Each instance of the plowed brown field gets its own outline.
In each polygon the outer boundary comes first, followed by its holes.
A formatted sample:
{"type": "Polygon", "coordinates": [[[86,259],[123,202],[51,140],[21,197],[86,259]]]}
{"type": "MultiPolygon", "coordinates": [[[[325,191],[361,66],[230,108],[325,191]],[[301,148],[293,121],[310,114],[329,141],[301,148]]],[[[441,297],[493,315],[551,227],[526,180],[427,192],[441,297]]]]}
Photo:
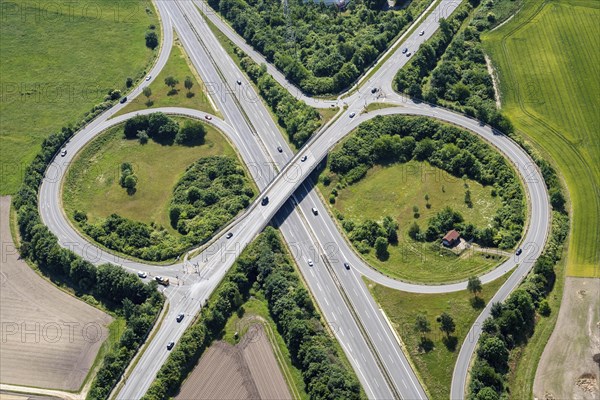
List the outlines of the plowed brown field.
{"type": "Polygon", "coordinates": [[[0,383],[74,391],[79,390],[101,346],[108,334],[107,326],[113,320],[110,316],[95,308],[63,292],[37,274],[19,257],[12,240],[9,221],[10,197],[0,197],[0,240],[2,244],[0,266],[0,383]]]}
{"type": "Polygon", "coordinates": [[[199,363],[185,382],[179,394],[175,399],[184,400],[194,399],[198,400],[209,399],[213,400],[254,399],[270,399],[274,400],[291,399],[291,396],[275,357],[270,343],[261,324],[254,324],[235,347],[223,341],[217,342],[210,347],[201,358],[199,363]]]}

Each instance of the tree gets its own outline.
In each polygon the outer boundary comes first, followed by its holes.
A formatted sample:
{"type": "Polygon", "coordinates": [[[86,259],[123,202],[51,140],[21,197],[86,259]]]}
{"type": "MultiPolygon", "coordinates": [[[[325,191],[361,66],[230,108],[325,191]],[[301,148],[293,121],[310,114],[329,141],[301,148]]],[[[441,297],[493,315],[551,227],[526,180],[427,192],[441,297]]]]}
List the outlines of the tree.
{"type": "Polygon", "coordinates": [[[477,277],[469,277],[468,282],[467,289],[471,292],[476,296],[481,292],[482,288],[482,284],[479,278],[477,277]]]}
{"type": "Polygon", "coordinates": [[[191,91],[192,88],[194,84],[192,78],[188,76],[186,76],[184,83],[184,87],[189,91],[187,92],[191,91]]]}
{"type": "Polygon", "coordinates": [[[157,47],[159,43],[157,34],[153,31],[147,31],[145,35],[146,46],[151,49],[153,50],[157,47]]]}
{"type": "Polygon", "coordinates": [[[150,87],[148,86],[147,86],[143,88],[143,94],[149,99],[152,94],[152,91],[150,87]]]}
{"type": "Polygon", "coordinates": [[[473,206],[472,200],[471,198],[471,194],[470,190],[467,189],[465,193],[465,197],[464,201],[468,208],[472,208],[473,206]]]}
{"type": "Polygon", "coordinates": [[[408,234],[409,236],[410,237],[415,240],[419,240],[421,231],[419,226],[415,220],[409,228],[408,234]]]}
{"type": "Polygon", "coordinates": [[[175,143],[183,145],[190,145],[203,144],[206,133],[205,125],[195,121],[186,121],[183,125],[179,130],[175,137],[175,143]]]}
{"type": "Polygon", "coordinates": [[[164,81],[167,86],[171,87],[172,90],[174,90],[176,85],[180,82],[175,78],[172,76],[167,76],[164,81]]]}
{"type": "Polygon", "coordinates": [[[503,340],[495,336],[491,336],[483,339],[478,348],[477,353],[479,357],[485,360],[498,372],[507,372],[509,353],[503,340]]]}
{"type": "Polygon", "coordinates": [[[140,130],[142,131],[138,131],[137,137],[138,137],[140,144],[146,144],[148,141],[149,137],[146,131],[144,130],[140,130]]]}
{"type": "Polygon", "coordinates": [[[428,333],[431,331],[430,323],[429,322],[424,314],[418,314],[416,317],[415,326],[415,330],[420,333],[423,337],[428,333]]]}
{"type": "Polygon", "coordinates": [[[379,236],[375,241],[375,248],[377,259],[378,257],[381,261],[382,260],[386,259],[389,255],[387,248],[388,246],[388,241],[386,238],[379,236]]]}
{"type": "Polygon", "coordinates": [[[453,319],[450,315],[445,312],[444,312],[437,319],[440,324],[440,330],[445,333],[448,336],[455,331],[455,323],[453,319]]]}
{"type": "Polygon", "coordinates": [[[133,85],[133,79],[130,77],[129,76],[126,80],[126,87],[129,88],[133,85]]]}
{"type": "Polygon", "coordinates": [[[136,175],[132,174],[125,177],[123,186],[127,189],[128,193],[134,191],[137,184],[137,180],[136,175]]]}

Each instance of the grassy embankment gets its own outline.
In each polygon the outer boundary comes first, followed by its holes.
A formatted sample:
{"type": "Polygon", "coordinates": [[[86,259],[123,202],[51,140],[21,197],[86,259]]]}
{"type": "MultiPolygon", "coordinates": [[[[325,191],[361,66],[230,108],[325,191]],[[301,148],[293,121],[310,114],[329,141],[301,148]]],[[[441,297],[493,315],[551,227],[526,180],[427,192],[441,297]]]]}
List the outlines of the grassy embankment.
{"type": "Polygon", "coordinates": [[[174,45],[168,60],[166,64],[154,81],[149,86],[151,92],[151,96],[140,95],[118,114],[122,114],[150,108],[169,107],[182,107],[205,111],[212,114],[218,114],[208,96],[206,90],[205,86],[197,72],[191,66],[191,62],[186,55],[177,37],[175,37],[174,45]],[[175,78],[180,82],[175,86],[176,91],[171,92],[171,88],[165,84],[165,78],[171,76],[175,78]],[[185,77],[190,77],[194,84],[189,92],[194,95],[188,95],[188,90],[184,86],[185,77]]]}
{"type": "Polygon", "coordinates": [[[92,106],[101,102],[110,89],[126,90],[125,84],[126,78],[142,79],[147,68],[155,56],[155,52],[145,46],[145,32],[152,23],[159,31],[156,13],[150,2],[136,1],[115,3],[114,0],[84,0],[74,3],[37,3],[24,0],[14,0],[11,4],[3,5],[2,20],[0,27],[0,51],[3,60],[11,60],[0,64],[0,82],[3,88],[0,110],[0,194],[15,193],[21,183],[23,171],[39,150],[41,142],[47,135],[64,126],[79,121],[92,106]]]}
{"type": "MultiPolygon", "coordinates": [[[[206,125],[207,132],[204,144],[192,147],[175,145],[169,146],[161,145],[151,140],[143,146],[136,140],[123,140],[123,128],[121,124],[102,134],[84,148],[74,161],[68,172],[63,189],[63,200],[66,213],[72,219],[74,210],[86,211],[91,224],[114,213],[133,220],[148,223],[153,222],[164,227],[173,235],[181,236],[170,224],[168,210],[172,196],[172,190],[189,165],[201,158],[216,155],[236,156],[235,152],[222,134],[210,125],[206,125]],[[119,185],[120,165],[124,162],[131,163],[138,178],[137,191],[132,195],[128,195],[126,190],[119,185]]],[[[176,118],[181,122],[185,118],[176,118]]]]}
{"type": "MultiPolygon", "coordinates": [[[[388,214],[399,223],[398,244],[389,246],[390,257],[384,261],[379,260],[373,252],[363,255],[370,265],[387,274],[404,280],[428,283],[434,283],[456,281],[480,274],[492,268],[502,259],[501,255],[490,255],[468,250],[459,256],[441,248],[438,243],[416,242],[408,236],[408,228],[415,221],[425,230],[428,218],[449,205],[462,214],[466,222],[481,227],[487,226],[501,203],[499,198],[491,196],[492,187],[485,187],[475,181],[459,179],[425,162],[412,161],[402,164],[394,164],[384,167],[378,166],[371,168],[363,179],[341,190],[332,208],[342,213],[345,218],[359,222],[369,219],[378,221],[388,214]],[[474,206],[470,208],[464,203],[466,183],[470,191],[474,206]],[[415,219],[414,206],[419,208],[419,217],[415,219]],[[430,209],[426,207],[425,195],[429,196],[430,209]]],[[[331,187],[336,186],[333,180],[328,189],[319,183],[322,193],[329,193],[331,187]]]]}
{"type": "MultiPolygon", "coordinates": [[[[454,293],[436,294],[417,294],[398,291],[374,283],[365,278],[370,291],[377,302],[387,315],[405,345],[405,350],[409,355],[432,399],[448,399],[450,395],[450,387],[453,370],[462,343],[471,326],[479,314],[481,309],[475,309],[471,304],[472,294],[466,290],[454,293]],[[436,319],[443,311],[452,316],[456,325],[456,331],[451,336],[456,337],[457,346],[453,350],[444,343],[445,334],[440,331],[436,319]],[[431,331],[427,336],[433,343],[433,350],[426,352],[419,349],[421,334],[414,329],[416,318],[418,314],[424,314],[430,323],[431,331]]],[[[480,297],[486,302],[491,298],[504,282],[509,275],[504,276],[491,283],[484,285],[480,297]]]]}

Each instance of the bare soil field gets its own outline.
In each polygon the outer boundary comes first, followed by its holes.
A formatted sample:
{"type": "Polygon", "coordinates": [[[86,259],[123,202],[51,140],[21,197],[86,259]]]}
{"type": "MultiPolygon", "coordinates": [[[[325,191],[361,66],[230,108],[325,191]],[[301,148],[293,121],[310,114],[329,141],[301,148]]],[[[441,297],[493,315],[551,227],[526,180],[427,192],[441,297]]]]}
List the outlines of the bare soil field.
{"type": "Polygon", "coordinates": [[[253,324],[238,345],[233,346],[223,341],[216,342],[205,352],[200,361],[186,381],[176,399],[183,400],[194,399],[198,400],[209,399],[213,400],[221,399],[225,400],[242,399],[292,399],[290,393],[274,355],[271,345],[261,324],[253,324]]]}
{"type": "Polygon", "coordinates": [[[536,399],[549,399],[596,400],[600,398],[600,278],[584,278],[566,277],[563,298],[556,326],[541,357],[536,373],[533,390],[536,399]]]}
{"type": "Polygon", "coordinates": [[[101,346],[109,333],[107,327],[113,318],[97,309],[60,290],[37,274],[20,258],[15,248],[10,232],[10,197],[0,197],[0,240],[2,244],[0,266],[0,383],[74,391],[79,390],[101,346]]]}

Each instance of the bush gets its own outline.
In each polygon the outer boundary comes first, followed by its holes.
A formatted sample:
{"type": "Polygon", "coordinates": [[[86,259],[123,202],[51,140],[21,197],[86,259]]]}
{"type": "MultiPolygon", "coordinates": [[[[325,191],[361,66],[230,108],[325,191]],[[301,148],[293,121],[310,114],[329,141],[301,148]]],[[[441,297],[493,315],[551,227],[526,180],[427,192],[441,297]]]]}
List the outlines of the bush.
{"type": "Polygon", "coordinates": [[[159,43],[158,36],[154,30],[153,30],[146,32],[145,37],[146,46],[151,49],[153,50],[157,47],[159,43]]]}

